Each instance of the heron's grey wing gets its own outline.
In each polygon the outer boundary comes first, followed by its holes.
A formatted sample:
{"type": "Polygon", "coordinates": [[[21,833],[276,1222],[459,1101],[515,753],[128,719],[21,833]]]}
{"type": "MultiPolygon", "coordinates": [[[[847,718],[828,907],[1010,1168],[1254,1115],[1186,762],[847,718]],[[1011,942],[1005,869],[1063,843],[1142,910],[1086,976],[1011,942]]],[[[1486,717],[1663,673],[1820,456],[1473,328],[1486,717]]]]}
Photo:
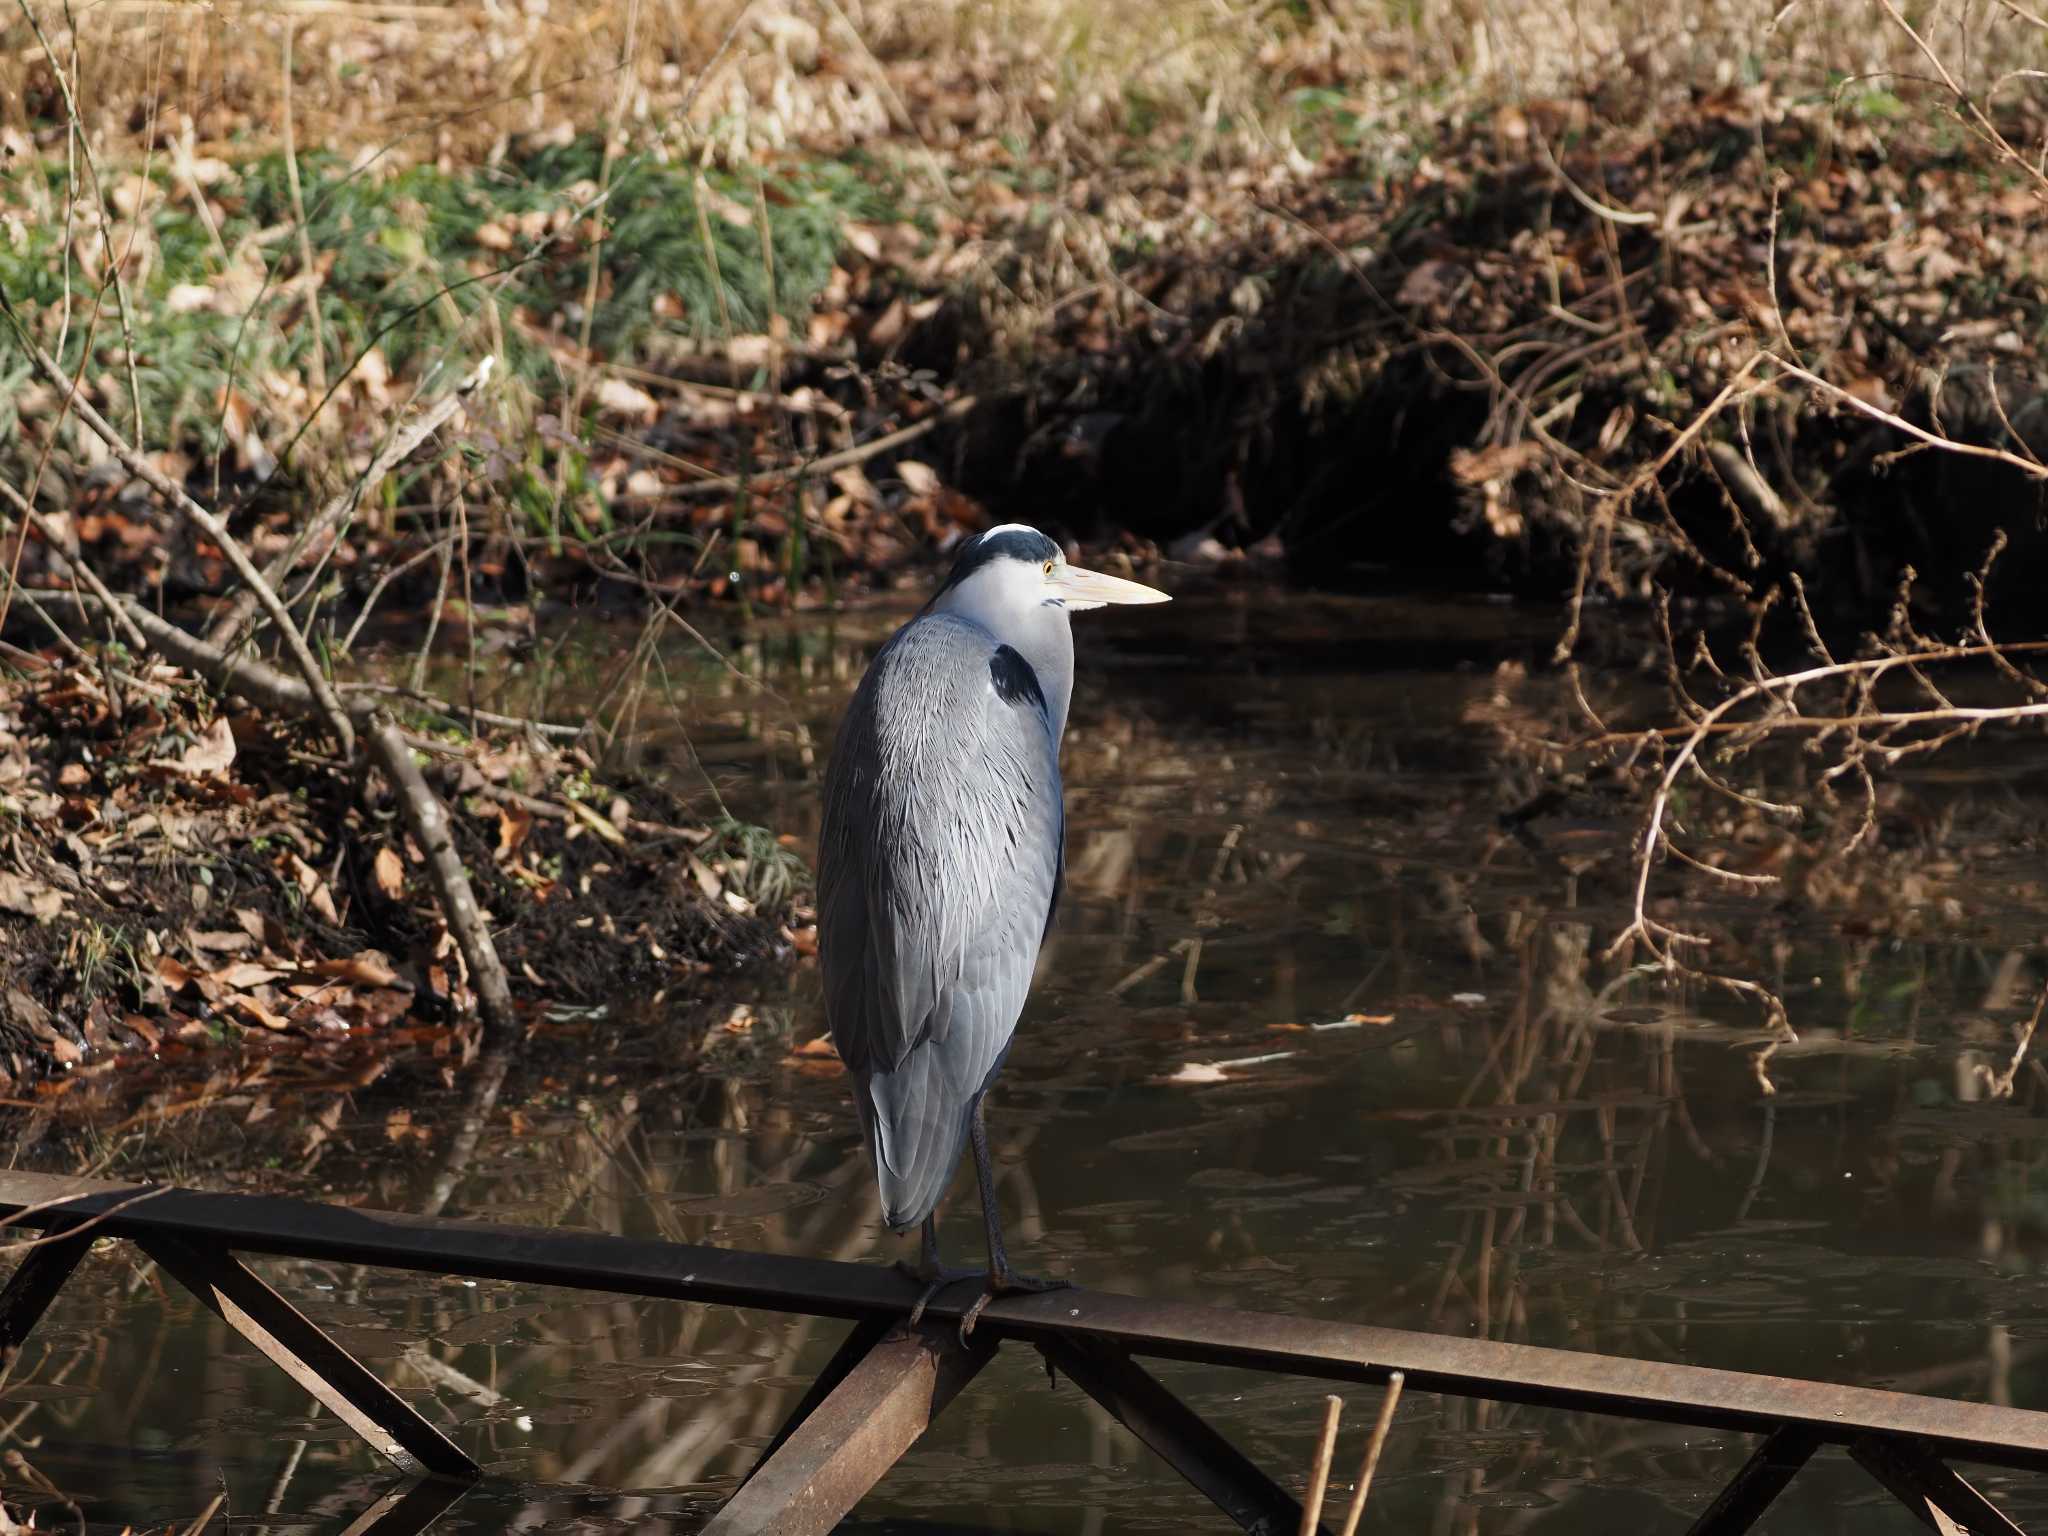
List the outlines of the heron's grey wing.
{"type": "Polygon", "coordinates": [[[1042,694],[1028,664],[977,626],[941,613],[916,620],[878,655],[849,710],[832,756],[820,856],[820,952],[832,1038],[852,1074],[892,1226],[912,1224],[935,1205],[958,1160],[968,1106],[1000,1064],[1026,996],[1060,877],[1063,823],[1057,752],[1042,694]]]}

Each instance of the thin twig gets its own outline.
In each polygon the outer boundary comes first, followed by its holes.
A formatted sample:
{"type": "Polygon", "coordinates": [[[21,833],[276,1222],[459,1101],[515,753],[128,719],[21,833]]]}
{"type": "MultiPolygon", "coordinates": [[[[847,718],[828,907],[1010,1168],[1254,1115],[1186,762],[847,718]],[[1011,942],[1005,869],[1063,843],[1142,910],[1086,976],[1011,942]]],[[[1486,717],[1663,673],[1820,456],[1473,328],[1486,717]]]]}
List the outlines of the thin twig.
{"type": "Polygon", "coordinates": [[[1342,1410],[1342,1399],[1331,1394],[1326,1400],[1326,1411],[1299,1527],[1300,1536],[1317,1536],[1342,1410]]]}
{"type": "Polygon", "coordinates": [[[689,500],[731,492],[750,482],[757,491],[764,481],[826,475],[860,463],[926,435],[938,427],[968,414],[980,401],[973,395],[959,397],[931,416],[861,445],[828,454],[812,461],[791,466],[764,469],[751,476],[728,475],[663,489],[645,496],[623,495],[614,499],[618,504],[646,500],[665,502],[689,500]]]}
{"type": "MultiPolygon", "coordinates": [[[[332,497],[264,569],[264,577],[273,584],[283,583],[307,548],[329,535],[338,544],[366,495],[485,386],[491,377],[496,357],[487,353],[455,388],[422,411],[417,417],[394,430],[363,473],[340,493],[332,497]]],[[[232,648],[240,631],[254,614],[258,603],[252,591],[239,592],[219,619],[207,631],[206,638],[213,644],[232,648]]]]}
{"type": "MultiPolygon", "coordinates": [[[[222,551],[237,575],[276,624],[289,654],[315,700],[318,714],[336,738],[345,756],[353,756],[355,736],[353,725],[300,630],[292,623],[278,596],[219,517],[176,485],[102,416],[81,391],[70,397],[79,417],[105,444],[126,469],[163,497],[222,551]]],[[[54,389],[69,393],[71,384],[60,367],[41,347],[18,314],[4,289],[0,289],[0,309],[16,331],[17,339],[34,367],[54,389]]]]}
{"type": "Polygon", "coordinates": [[[1390,1373],[1387,1387],[1367,1449],[1359,1479],[1340,1536],[1354,1536],[1364,1511],[1369,1491],[1386,1443],[1405,1382],[1405,1373],[1397,1370],[1390,1373]]]}

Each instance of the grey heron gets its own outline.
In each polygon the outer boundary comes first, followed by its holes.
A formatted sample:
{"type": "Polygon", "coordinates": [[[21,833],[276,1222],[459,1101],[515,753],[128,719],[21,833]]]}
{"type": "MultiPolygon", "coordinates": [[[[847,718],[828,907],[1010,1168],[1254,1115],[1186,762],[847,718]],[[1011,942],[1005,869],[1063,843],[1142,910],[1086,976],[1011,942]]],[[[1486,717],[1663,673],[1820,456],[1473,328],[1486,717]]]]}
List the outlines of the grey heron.
{"type": "Polygon", "coordinates": [[[968,541],[938,592],[877,652],[841,724],[829,765],[819,857],[819,949],[828,1029],[846,1067],[889,1228],[922,1227],[917,1275],[926,1285],[913,1320],[940,1286],[969,1273],[940,1265],[934,1214],[967,1143],[974,1155],[990,1260],[984,1291],[961,1323],[964,1335],[994,1295],[1046,1284],[1012,1273],[1005,1252],[983,1117],[983,1099],[1003,1065],[1060,892],[1065,812],[1058,758],[1073,686],[1072,610],[1167,601],[1166,594],[1134,582],[1071,566],[1056,542],[1031,527],[1010,523],[968,541]]]}

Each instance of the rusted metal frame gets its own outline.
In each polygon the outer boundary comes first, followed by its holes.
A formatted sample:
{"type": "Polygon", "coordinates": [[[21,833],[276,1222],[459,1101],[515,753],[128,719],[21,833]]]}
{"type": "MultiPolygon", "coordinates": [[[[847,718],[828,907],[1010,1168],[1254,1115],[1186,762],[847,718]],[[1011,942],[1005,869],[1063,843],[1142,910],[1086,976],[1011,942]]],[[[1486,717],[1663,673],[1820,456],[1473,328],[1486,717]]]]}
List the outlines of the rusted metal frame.
{"type": "Polygon", "coordinates": [[[2048,1471],[2048,1413],[1779,1377],[1449,1336],[1165,1302],[1073,1289],[1038,1295],[1012,1295],[990,1303],[980,1325],[1034,1344],[1043,1337],[1092,1338],[1119,1345],[1136,1356],[1247,1368],[1317,1379],[1383,1384],[1394,1369],[1404,1372],[1408,1390],[1752,1433],[1804,1427],[1825,1444],[1847,1444],[1864,1433],[1917,1438],[1938,1454],[1999,1466],[2048,1471]]]}
{"type": "Polygon", "coordinates": [[[0,1292],[0,1369],[10,1362],[91,1247],[97,1233],[83,1231],[65,1236],[61,1227],[43,1235],[21,1260],[0,1292]]]}
{"type": "Polygon", "coordinates": [[[198,1245],[258,1254],[716,1304],[742,1305],[852,1321],[905,1315],[921,1288],[904,1274],[885,1267],[672,1243],[581,1231],[459,1220],[333,1206],[287,1198],[163,1188],[142,1202],[133,1198],[148,1186],[4,1170],[0,1175],[0,1222],[16,1216],[26,1226],[98,1216],[99,1235],[130,1238],[163,1232],[198,1245]],[[59,1210],[43,1203],[67,1199],[59,1210]]]}
{"type": "Polygon", "coordinates": [[[1891,1437],[1864,1436],[1850,1442],[1850,1455],[1925,1523],[1946,1536],[1959,1528],[1974,1536],[2026,1536],[2021,1527],[1942,1460],[1921,1445],[1891,1437]]]}
{"type": "Polygon", "coordinates": [[[855,1324],[836,1351],[741,1482],[742,1487],[769,1462],[810,1415],[896,1326],[884,1319],[867,1319],[855,1324]]]}
{"type": "Polygon", "coordinates": [[[1740,1536],[1747,1533],[1820,1446],[1819,1436],[1804,1428],[1781,1428],[1766,1436],[1744,1466],[1692,1526],[1687,1536],[1740,1536]]]}
{"type": "Polygon", "coordinates": [[[964,1344],[952,1324],[928,1323],[913,1331],[896,1331],[870,1347],[705,1526],[703,1536],[821,1536],[833,1529],[916,1441],[950,1401],[992,1359],[996,1344],[978,1333],[964,1344]]]}
{"type": "Polygon", "coordinates": [[[1104,1344],[1053,1337],[1034,1341],[1046,1361],[1102,1406],[1247,1533],[1257,1536],[1292,1536],[1301,1529],[1302,1506],[1189,1407],[1121,1350],[1104,1344]]]}
{"type": "MultiPolygon", "coordinates": [[[[1032,1343],[1051,1337],[1098,1340],[1138,1355],[1377,1385],[1401,1369],[1410,1389],[1759,1434],[1805,1427],[1824,1443],[1845,1444],[1864,1434],[1917,1437],[1939,1456],[2048,1471],[2048,1415],[1995,1406],[1666,1363],[1067,1290],[999,1299],[988,1308],[982,1327],[1032,1343]]],[[[165,1234],[209,1247],[699,1302],[737,1304],[853,1320],[903,1317],[917,1287],[884,1267],[749,1253],[601,1235],[333,1208],[280,1198],[167,1190],[118,1210],[139,1186],[6,1171],[0,1174],[0,1216],[42,1226],[98,1215],[105,1236],[165,1234]]],[[[964,1305],[940,1296],[929,1310],[934,1320],[957,1319],[964,1305]]]]}
{"type": "Polygon", "coordinates": [[[158,1233],[134,1239],[142,1250],[192,1294],[274,1362],[374,1448],[408,1474],[431,1474],[474,1480],[482,1474],[473,1460],[295,1307],[225,1248],[203,1249],[177,1237],[158,1233]]]}

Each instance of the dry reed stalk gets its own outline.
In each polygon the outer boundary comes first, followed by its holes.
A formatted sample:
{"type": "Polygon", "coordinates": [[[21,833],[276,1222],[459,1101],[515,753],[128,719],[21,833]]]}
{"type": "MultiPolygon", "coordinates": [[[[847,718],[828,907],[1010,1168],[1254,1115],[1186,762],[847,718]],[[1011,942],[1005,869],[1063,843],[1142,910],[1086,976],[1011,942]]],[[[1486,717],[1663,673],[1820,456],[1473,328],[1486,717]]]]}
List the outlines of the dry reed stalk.
{"type": "Polygon", "coordinates": [[[1354,1536],[1363,1514],[1370,1488],[1383,1452],[1405,1381],[1405,1373],[1397,1370],[1391,1373],[1367,1449],[1359,1478],[1340,1536],[1354,1536]]]}
{"type": "Polygon", "coordinates": [[[1326,1411],[1299,1527],[1300,1536],[1317,1536],[1342,1410],[1342,1399],[1331,1394],[1326,1399],[1326,1411]]]}

